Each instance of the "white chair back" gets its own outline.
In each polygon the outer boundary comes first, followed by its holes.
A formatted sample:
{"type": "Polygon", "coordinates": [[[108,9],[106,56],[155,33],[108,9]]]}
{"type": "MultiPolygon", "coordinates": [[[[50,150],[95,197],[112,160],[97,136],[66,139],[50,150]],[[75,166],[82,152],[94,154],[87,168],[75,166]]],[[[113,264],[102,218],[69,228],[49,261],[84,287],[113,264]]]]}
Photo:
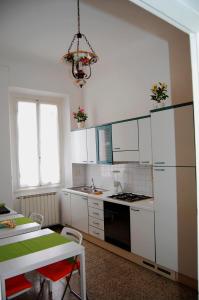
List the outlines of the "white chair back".
{"type": "Polygon", "coordinates": [[[35,222],[38,222],[36,223],[40,224],[40,228],[39,228],[40,230],[43,224],[44,219],[43,215],[42,215],[38,213],[31,213],[29,217],[30,218],[35,222]]]}
{"type": "Polygon", "coordinates": [[[68,227],[64,227],[61,232],[61,235],[65,236],[69,239],[78,243],[78,244],[82,244],[83,237],[81,233],[78,231],[74,229],[68,227]]]}

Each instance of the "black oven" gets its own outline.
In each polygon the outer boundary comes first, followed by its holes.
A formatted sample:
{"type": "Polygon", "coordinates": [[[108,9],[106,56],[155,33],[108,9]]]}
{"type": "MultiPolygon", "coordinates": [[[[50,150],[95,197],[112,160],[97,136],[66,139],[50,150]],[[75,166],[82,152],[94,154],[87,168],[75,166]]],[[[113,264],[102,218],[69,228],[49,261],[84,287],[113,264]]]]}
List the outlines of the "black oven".
{"type": "Polygon", "coordinates": [[[129,251],[131,250],[130,235],[130,207],[128,206],[104,201],[104,223],[105,241],[124,249],[129,251]]]}

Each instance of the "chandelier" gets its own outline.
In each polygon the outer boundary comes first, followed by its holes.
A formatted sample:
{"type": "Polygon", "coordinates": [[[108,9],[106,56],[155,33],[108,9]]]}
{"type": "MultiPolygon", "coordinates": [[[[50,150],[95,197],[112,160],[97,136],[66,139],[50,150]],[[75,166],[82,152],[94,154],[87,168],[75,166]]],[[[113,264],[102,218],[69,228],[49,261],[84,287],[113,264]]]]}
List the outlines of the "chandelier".
{"type": "Polygon", "coordinates": [[[78,86],[83,87],[88,79],[91,77],[91,65],[97,62],[98,58],[87,38],[80,30],[80,13],[79,0],[77,0],[77,14],[78,32],[74,36],[66,54],[63,57],[63,61],[72,64],[72,74],[75,79],[78,86]],[[88,51],[80,49],[80,43],[84,40],[87,46],[88,50],[88,51]]]}

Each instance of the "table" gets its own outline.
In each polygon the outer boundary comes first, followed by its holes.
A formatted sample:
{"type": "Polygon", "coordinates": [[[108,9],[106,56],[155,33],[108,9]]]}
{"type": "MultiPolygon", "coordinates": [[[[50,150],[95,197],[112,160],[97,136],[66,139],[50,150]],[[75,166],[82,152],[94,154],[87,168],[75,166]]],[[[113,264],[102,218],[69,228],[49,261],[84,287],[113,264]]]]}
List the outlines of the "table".
{"type": "Polygon", "coordinates": [[[6,214],[0,215],[0,221],[8,220],[9,219],[13,219],[17,218],[24,217],[24,215],[16,213],[17,214],[10,214],[12,215],[6,214]]]}
{"type": "MultiPolygon", "coordinates": [[[[81,295],[82,299],[86,300],[86,287],[85,264],[85,251],[83,246],[72,241],[56,246],[55,246],[29,254],[20,256],[16,258],[0,262],[0,300],[6,300],[5,291],[5,280],[8,278],[31,271],[49,264],[68,258],[79,255],[80,263],[80,275],[81,295]]],[[[13,243],[25,241],[32,238],[45,236],[54,232],[48,228],[40,230],[7,238],[0,239],[0,246],[12,244],[13,243]]]]}
{"type": "MultiPolygon", "coordinates": [[[[0,228],[0,239],[9,237],[30,232],[35,231],[40,229],[40,224],[37,223],[32,221],[33,222],[29,223],[18,225],[14,228],[0,228]]],[[[0,221],[2,221],[10,219],[16,219],[23,218],[24,216],[20,214],[14,214],[16,215],[11,215],[9,218],[5,216],[0,221]]]]}

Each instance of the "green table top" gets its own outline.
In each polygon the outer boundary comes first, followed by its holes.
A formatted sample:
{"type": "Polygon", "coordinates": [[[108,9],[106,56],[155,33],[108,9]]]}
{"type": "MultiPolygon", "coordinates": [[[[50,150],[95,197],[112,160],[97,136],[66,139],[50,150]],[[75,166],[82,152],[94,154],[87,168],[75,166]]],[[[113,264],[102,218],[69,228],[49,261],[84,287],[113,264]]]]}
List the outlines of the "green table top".
{"type": "Polygon", "coordinates": [[[20,225],[31,223],[35,222],[31,219],[26,217],[18,217],[20,218],[15,218],[11,220],[15,222],[17,226],[20,225]]]}
{"type": "Polygon", "coordinates": [[[0,246],[0,262],[1,262],[12,259],[22,256],[27,255],[32,253],[50,248],[56,246],[70,242],[70,240],[65,238],[65,237],[57,233],[51,233],[46,235],[34,238],[29,239],[24,241],[14,243],[6,245],[0,246]]]}

